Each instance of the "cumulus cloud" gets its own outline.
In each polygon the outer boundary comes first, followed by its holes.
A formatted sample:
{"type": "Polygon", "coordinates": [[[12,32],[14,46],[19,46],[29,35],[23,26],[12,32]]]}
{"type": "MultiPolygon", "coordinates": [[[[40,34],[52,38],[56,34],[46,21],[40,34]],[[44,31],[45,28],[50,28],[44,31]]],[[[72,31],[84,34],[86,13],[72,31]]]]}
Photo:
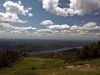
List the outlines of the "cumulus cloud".
{"type": "Polygon", "coordinates": [[[34,15],[31,13],[29,13],[28,16],[31,17],[34,15]]]}
{"type": "Polygon", "coordinates": [[[36,32],[37,32],[37,28],[33,27],[17,27],[13,26],[9,28],[13,28],[8,32],[12,32],[17,33],[17,32],[22,34],[22,35],[26,33],[27,34],[31,34],[31,35],[36,32]]]}
{"type": "Polygon", "coordinates": [[[0,23],[0,35],[5,34],[3,35],[10,36],[11,38],[11,35],[14,39],[14,37],[17,38],[15,37],[20,38],[37,38],[41,39],[42,38],[49,39],[47,38],[52,39],[74,39],[72,38],[77,39],[83,39],[81,38],[86,39],[90,39],[88,38],[94,39],[92,38],[97,39],[99,39],[100,35],[100,25],[95,22],[89,22],[85,24],[78,26],[80,25],[71,25],[65,24],[59,25],[53,24],[52,26],[52,24],[48,26],[45,26],[45,28],[42,28],[38,29],[34,27],[19,27],[13,26],[7,23],[3,24],[5,23],[0,23]]]}
{"type": "Polygon", "coordinates": [[[5,6],[6,11],[11,13],[15,13],[24,15],[28,15],[31,16],[29,15],[33,16],[31,15],[33,14],[28,11],[32,9],[28,8],[26,8],[22,5],[21,1],[18,1],[18,3],[16,2],[10,1],[6,1],[3,5],[4,8],[5,6]]]}
{"type": "Polygon", "coordinates": [[[24,5],[22,5],[21,1],[18,1],[18,3],[16,2],[11,1],[7,1],[2,5],[6,10],[4,12],[0,12],[0,23],[25,23],[28,21],[24,21],[20,19],[18,14],[26,16],[27,15],[30,17],[34,15],[31,13],[30,14],[30,10],[32,10],[32,8],[25,8],[24,5]]]}
{"type": "Polygon", "coordinates": [[[24,27],[26,26],[21,27],[19,26],[20,27],[16,26],[12,25],[12,24],[21,23],[25,23],[28,21],[23,21],[23,20],[19,18],[19,14],[25,16],[29,15],[28,16],[30,17],[34,15],[31,13],[30,14],[30,10],[31,10],[33,9],[28,7],[28,8],[23,7],[25,6],[23,5],[22,5],[21,1],[18,1],[18,3],[16,2],[11,1],[7,1],[2,5],[5,9],[4,13],[3,11],[1,12],[0,13],[0,35],[4,34],[3,35],[3,38],[7,37],[7,38],[11,37],[9,38],[17,38],[15,37],[20,38],[21,36],[21,38],[25,36],[25,37],[29,35],[31,35],[38,29],[34,27],[24,27]]]}
{"type": "Polygon", "coordinates": [[[10,29],[11,29],[11,25],[7,23],[0,23],[0,31],[3,30],[1,31],[6,31],[10,29]]]}
{"type": "Polygon", "coordinates": [[[72,26],[71,26],[70,30],[74,31],[79,29],[79,26],[75,25],[74,25],[72,26]]]}
{"type": "Polygon", "coordinates": [[[53,25],[54,23],[50,20],[45,20],[43,21],[39,24],[46,26],[53,25]]]}
{"type": "Polygon", "coordinates": [[[49,29],[62,30],[69,29],[71,27],[69,25],[65,24],[61,25],[52,25],[48,26],[49,29]]]}
{"type": "MultiPolygon", "coordinates": [[[[53,33],[63,33],[76,34],[76,33],[79,34],[85,34],[96,33],[94,34],[99,33],[100,33],[100,28],[99,24],[98,24],[95,22],[89,22],[85,24],[84,24],[80,26],[81,25],[69,25],[67,24],[57,25],[53,23],[51,25],[49,24],[50,25],[46,24],[47,31],[48,30],[50,30],[51,32],[51,29],[53,33]]],[[[53,21],[48,20],[51,22],[53,21]]],[[[43,20],[42,22],[44,22],[43,20]]]]}
{"type": "Polygon", "coordinates": [[[33,27],[13,27],[14,30],[17,31],[24,33],[26,32],[30,33],[34,33],[32,32],[36,31],[37,28],[33,27]]]}
{"type": "Polygon", "coordinates": [[[93,33],[97,34],[100,33],[100,28],[99,24],[98,24],[94,22],[90,22],[83,25],[83,26],[78,29],[82,31],[82,32],[93,33]]]}
{"type": "Polygon", "coordinates": [[[100,0],[68,0],[70,1],[69,6],[70,7],[62,8],[57,5],[59,5],[59,1],[61,0],[42,0],[43,7],[46,11],[56,14],[56,15],[65,16],[72,15],[70,16],[78,14],[76,15],[82,15],[89,14],[96,11],[100,10],[100,0]]]}
{"type": "Polygon", "coordinates": [[[27,22],[20,19],[19,18],[17,14],[13,14],[8,12],[4,13],[0,12],[0,22],[4,22],[9,23],[9,22],[16,23],[17,22],[21,23],[25,23],[27,22]]]}
{"type": "Polygon", "coordinates": [[[43,34],[48,33],[52,33],[54,32],[50,29],[39,29],[35,32],[38,33],[40,34],[41,32],[43,34]]]}
{"type": "Polygon", "coordinates": [[[0,23],[0,32],[1,30],[4,31],[17,33],[23,33],[21,34],[26,33],[30,33],[28,34],[33,33],[38,29],[34,27],[21,27],[13,26],[7,23],[0,23]]]}

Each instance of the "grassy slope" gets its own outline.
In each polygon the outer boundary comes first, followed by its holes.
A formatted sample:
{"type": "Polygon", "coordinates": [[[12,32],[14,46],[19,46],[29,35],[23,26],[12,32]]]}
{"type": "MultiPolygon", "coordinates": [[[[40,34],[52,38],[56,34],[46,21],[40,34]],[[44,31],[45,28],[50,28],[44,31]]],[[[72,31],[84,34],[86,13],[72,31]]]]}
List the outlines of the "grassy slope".
{"type": "Polygon", "coordinates": [[[0,70],[0,75],[100,75],[100,59],[97,59],[89,61],[82,61],[74,63],[68,64],[67,63],[65,64],[63,60],[57,59],[48,59],[32,58],[24,58],[23,60],[18,62],[14,65],[11,67],[4,69],[0,70]],[[82,65],[79,65],[80,64],[82,65]],[[89,65],[86,65],[87,64],[89,65]]]}

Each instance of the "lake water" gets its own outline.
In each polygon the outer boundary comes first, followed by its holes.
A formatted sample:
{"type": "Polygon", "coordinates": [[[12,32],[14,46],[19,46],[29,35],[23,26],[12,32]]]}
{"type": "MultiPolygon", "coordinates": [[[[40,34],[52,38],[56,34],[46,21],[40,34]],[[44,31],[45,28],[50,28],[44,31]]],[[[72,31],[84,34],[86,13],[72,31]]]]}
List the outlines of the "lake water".
{"type": "Polygon", "coordinates": [[[67,51],[73,49],[82,48],[80,47],[74,47],[70,48],[62,48],[53,50],[49,50],[45,51],[47,50],[43,51],[31,52],[24,52],[28,55],[38,55],[43,54],[54,53],[63,51],[67,51]]]}

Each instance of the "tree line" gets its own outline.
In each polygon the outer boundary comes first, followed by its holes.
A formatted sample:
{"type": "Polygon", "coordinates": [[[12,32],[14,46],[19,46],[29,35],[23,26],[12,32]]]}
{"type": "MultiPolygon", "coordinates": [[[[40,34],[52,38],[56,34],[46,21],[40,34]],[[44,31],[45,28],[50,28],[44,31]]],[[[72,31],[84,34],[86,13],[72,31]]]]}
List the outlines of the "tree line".
{"type": "Polygon", "coordinates": [[[84,60],[88,60],[98,58],[100,57],[100,41],[96,42],[98,43],[94,43],[90,45],[86,45],[81,48],[77,49],[72,49],[72,50],[60,53],[57,54],[59,58],[61,58],[67,61],[73,61],[84,60]]]}
{"type": "Polygon", "coordinates": [[[81,49],[77,50],[74,56],[75,59],[78,60],[91,59],[100,57],[100,41],[96,42],[98,43],[94,43],[90,45],[83,46],[81,49]]]}
{"type": "Polygon", "coordinates": [[[22,52],[17,50],[1,50],[0,53],[0,68],[1,68],[5,67],[10,66],[18,60],[19,60],[22,55],[22,52]]]}
{"type": "Polygon", "coordinates": [[[100,57],[100,41],[96,42],[98,43],[94,43],[90,45],[86,45],[81,48],[77,49],[79,48],[75,49],[67,50],[66,51],[53,53],[41,55],[36,56],[36,57],[49,58],[59,58],[64,60],[68,62],[70,61],[71,62],[81,60],[87,60],[91,59],[98,58],[100,57]]]}

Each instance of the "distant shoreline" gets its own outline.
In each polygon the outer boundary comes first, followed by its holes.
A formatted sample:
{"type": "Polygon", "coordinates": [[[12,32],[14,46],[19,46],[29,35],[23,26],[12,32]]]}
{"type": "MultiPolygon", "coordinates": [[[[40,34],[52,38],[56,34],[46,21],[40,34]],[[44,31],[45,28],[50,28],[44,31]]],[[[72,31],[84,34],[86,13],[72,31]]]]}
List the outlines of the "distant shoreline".
{"type": "Polygon", "coordinates": [[[24,52],[27,54],[31,56],[32,55],[37,55],[46,54],[59,52],[72,50],[73,49],[78,49],[83,47],[73,47],[71,48],[62,48],[53,50],[49,50],[45,51],[47,50],[43,51],[38,51],[40,52],[36,51],[38,52],[24,52]]]}

